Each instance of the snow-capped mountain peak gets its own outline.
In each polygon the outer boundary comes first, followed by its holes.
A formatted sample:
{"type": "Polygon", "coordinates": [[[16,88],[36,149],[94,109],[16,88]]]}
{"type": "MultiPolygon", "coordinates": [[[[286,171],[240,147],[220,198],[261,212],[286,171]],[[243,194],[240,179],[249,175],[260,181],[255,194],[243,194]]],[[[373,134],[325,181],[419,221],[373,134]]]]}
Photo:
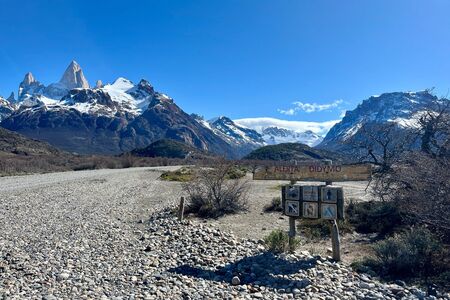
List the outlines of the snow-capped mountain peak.
{"type": "Polygon", "coordinates": [[[134,87],[135,86],[133,82],[130,80],[123,77],[118,77],[114,82],[114,83],[106,85],[105,88],[107,87],[111,89],[118,90],[124,92],[125,92],[134,87]]]}

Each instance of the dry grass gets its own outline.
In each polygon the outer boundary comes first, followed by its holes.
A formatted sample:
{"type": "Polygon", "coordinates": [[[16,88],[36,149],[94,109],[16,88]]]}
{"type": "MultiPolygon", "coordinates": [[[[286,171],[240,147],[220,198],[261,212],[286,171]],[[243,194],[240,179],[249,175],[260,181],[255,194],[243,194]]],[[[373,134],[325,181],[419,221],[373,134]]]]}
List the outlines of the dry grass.
{"type": "Polygon", "coordinates": [[[170,165],[185,164],[184,160],[176,159],[135,157],[131,156],[120,157],[110,156],[79,156],[67,154],[47,155],[18,155],[6,153],[0,153],[0,176],[8,176],[41,173],[88,170],[101,169],[111,169],[137,167],[165,166],[170,165]]]}

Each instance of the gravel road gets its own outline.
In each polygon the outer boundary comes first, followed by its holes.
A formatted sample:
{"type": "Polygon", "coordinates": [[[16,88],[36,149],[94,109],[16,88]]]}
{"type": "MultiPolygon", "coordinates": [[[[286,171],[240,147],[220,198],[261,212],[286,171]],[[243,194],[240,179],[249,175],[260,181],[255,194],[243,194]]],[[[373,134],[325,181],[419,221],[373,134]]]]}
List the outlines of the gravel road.
{"type": "Polygon", "coordinates": [[[18,298],[34,298],[41,299],[42,295],[61,297],[65,295],[84,295],[88,297],[101,294],[106,295],[128,294],[133,288],[131,276],[136,274],[141,266],[141,250],[135,234],[139,227],[138,221],[149,216],[150,212],[177,200],[180,194],[180,185],[157,180],[161,169],[177,169],[174,167],[68,172],[0,178],[0,298],[14,295],[18,298]]]}
{"type": "MultiPolygon", "coordinates": [[[[0,178],[0,299],[198,299],[324,299],[328,300],[347,299],[433,299],[417,288],[381,283],[377,279],[354,273],[346,264],[334,263],[321,256],[315,256],[306,250],[287,257],[267,253],[257,239],[274,227],[286,227],[286,219],[279,219],[279,214],[261,214],[262,208],[279,192],[275,187],[282,182],[252,182],[249,212],[206,222],[194,218],[181,223],[164,207],[177,203],[181,193],[180,183],[159,181],[158,177],[163,170],[174,170],[178,167],[164,167],[70,172],[0,178]]],[[[363,191],[364,183],[344,183],[349,197],[363,198],[368,197],[363,191]]],[[[441,295],[440,299],[450,299],[449,295],[441,295]]]]}

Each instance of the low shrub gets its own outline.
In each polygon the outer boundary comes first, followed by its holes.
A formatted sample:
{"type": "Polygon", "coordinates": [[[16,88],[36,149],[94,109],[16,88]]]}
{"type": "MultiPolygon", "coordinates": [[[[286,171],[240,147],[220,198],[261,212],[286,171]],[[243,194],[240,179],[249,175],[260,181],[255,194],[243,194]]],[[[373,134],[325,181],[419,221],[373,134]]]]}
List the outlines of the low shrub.
{"type": "Polygon", "coordinates": [[[74,166],[73,169],[75,171],[89,170],[93,170],[96,169],[96,165],[92,162],[84,162],[74,166]]]}
{"type": "Polygon", "coordinates": [[[274,197],[269,204],[264,207],[264,212],[281,212],[283,211],[282,202],[281,198],[279,197],[274,197]]]}
{"type": "Polygon", "coordinates": [[[427,228],[413,228],[404,232],[396,234],[384,240],[377,243],[373,246],[375,257],[366,260],[356,265],[360,271],[372,271],[386,277],[403,278],[409,278],[433,275],[442,273],[449,270],[444,258],[444,246],[427,228]]]}
{"type": "Polygon", "coordinates": [[[194,172],[192,168],[189,168],[183,167],[175,171],[167,171],[161,174],[160,178],[163,180],[167,181],[188,182],[192,180],[194,175],[194,172]]]}
{"type": "Polygon", "coordinates": [[[279,230],[274,230],[267,236],[264,239],[265,244],[269,251],[276,253],[293,252],[297,249],[301,241],[297,238],[293,238],[292,241],[291,245],[289,245],[289,236],[287,232],[277,229],[279,230]]]}
{"type": "Polygon", "coordinates": [[[196,214],[200,217],[209,218],[216,218],[227,214],[231,214],[247,210],[247,195],[249,187],[248,181],[241,179],[227,179],[229,171],[233,166],[229,164],[224,163],[213,168],[201,169],[196,172],[191,182],[188,182],[183,185],[183,189],[188,195],[188,203],[186,207],[186,213],[192,213],[196,214]]]}
{"type": "Polygon", "coordinates": [[[378,233],[384,235],[393,231],[402,224],[402,219],[399,211],[395,204],[391,202],[369,201],[371,202],[351,202],[347,208],[346,213],[349,223],[353,225],[356,231],[362,233],[378,233]]]}
{"type": "Polygon", "coordinates": [[[238,179],[242,178],[246,175],[247,171],[247,169],[243,167],[235,166],[233,166],[229,168],[226,178],[229,179],[238,179]]]}

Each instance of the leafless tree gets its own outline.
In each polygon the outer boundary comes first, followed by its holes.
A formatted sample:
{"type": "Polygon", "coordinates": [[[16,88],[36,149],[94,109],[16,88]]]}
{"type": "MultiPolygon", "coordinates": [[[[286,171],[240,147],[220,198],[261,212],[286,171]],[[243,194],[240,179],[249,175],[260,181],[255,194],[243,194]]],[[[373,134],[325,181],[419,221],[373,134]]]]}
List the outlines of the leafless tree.
{"type": "Polygon", "coordinates": [[[419,128],[418,132],[421,142],[421,151],[434,157],[450,157],[450,100],[442,97],[441,99],[434,101],[419,119],[419,128]]]}
{"type": "Polygon", "coordinates": [[[409,221],[415,224],[420,224],[432,227],[434,231],[450,241],[450,162],[449,139],[450,135],[449,100],[441,99],[429,105],[418,121],[418,128],[405,134],[398,131],[396,124],[392,123],[377,125],[368,125],[361,128],[358,140],[352,139],[353,147],[359,151],[361,161],[371,163],[377,167],[371,185],[375,195],[384,201],[392,201],[409,221]]]}

